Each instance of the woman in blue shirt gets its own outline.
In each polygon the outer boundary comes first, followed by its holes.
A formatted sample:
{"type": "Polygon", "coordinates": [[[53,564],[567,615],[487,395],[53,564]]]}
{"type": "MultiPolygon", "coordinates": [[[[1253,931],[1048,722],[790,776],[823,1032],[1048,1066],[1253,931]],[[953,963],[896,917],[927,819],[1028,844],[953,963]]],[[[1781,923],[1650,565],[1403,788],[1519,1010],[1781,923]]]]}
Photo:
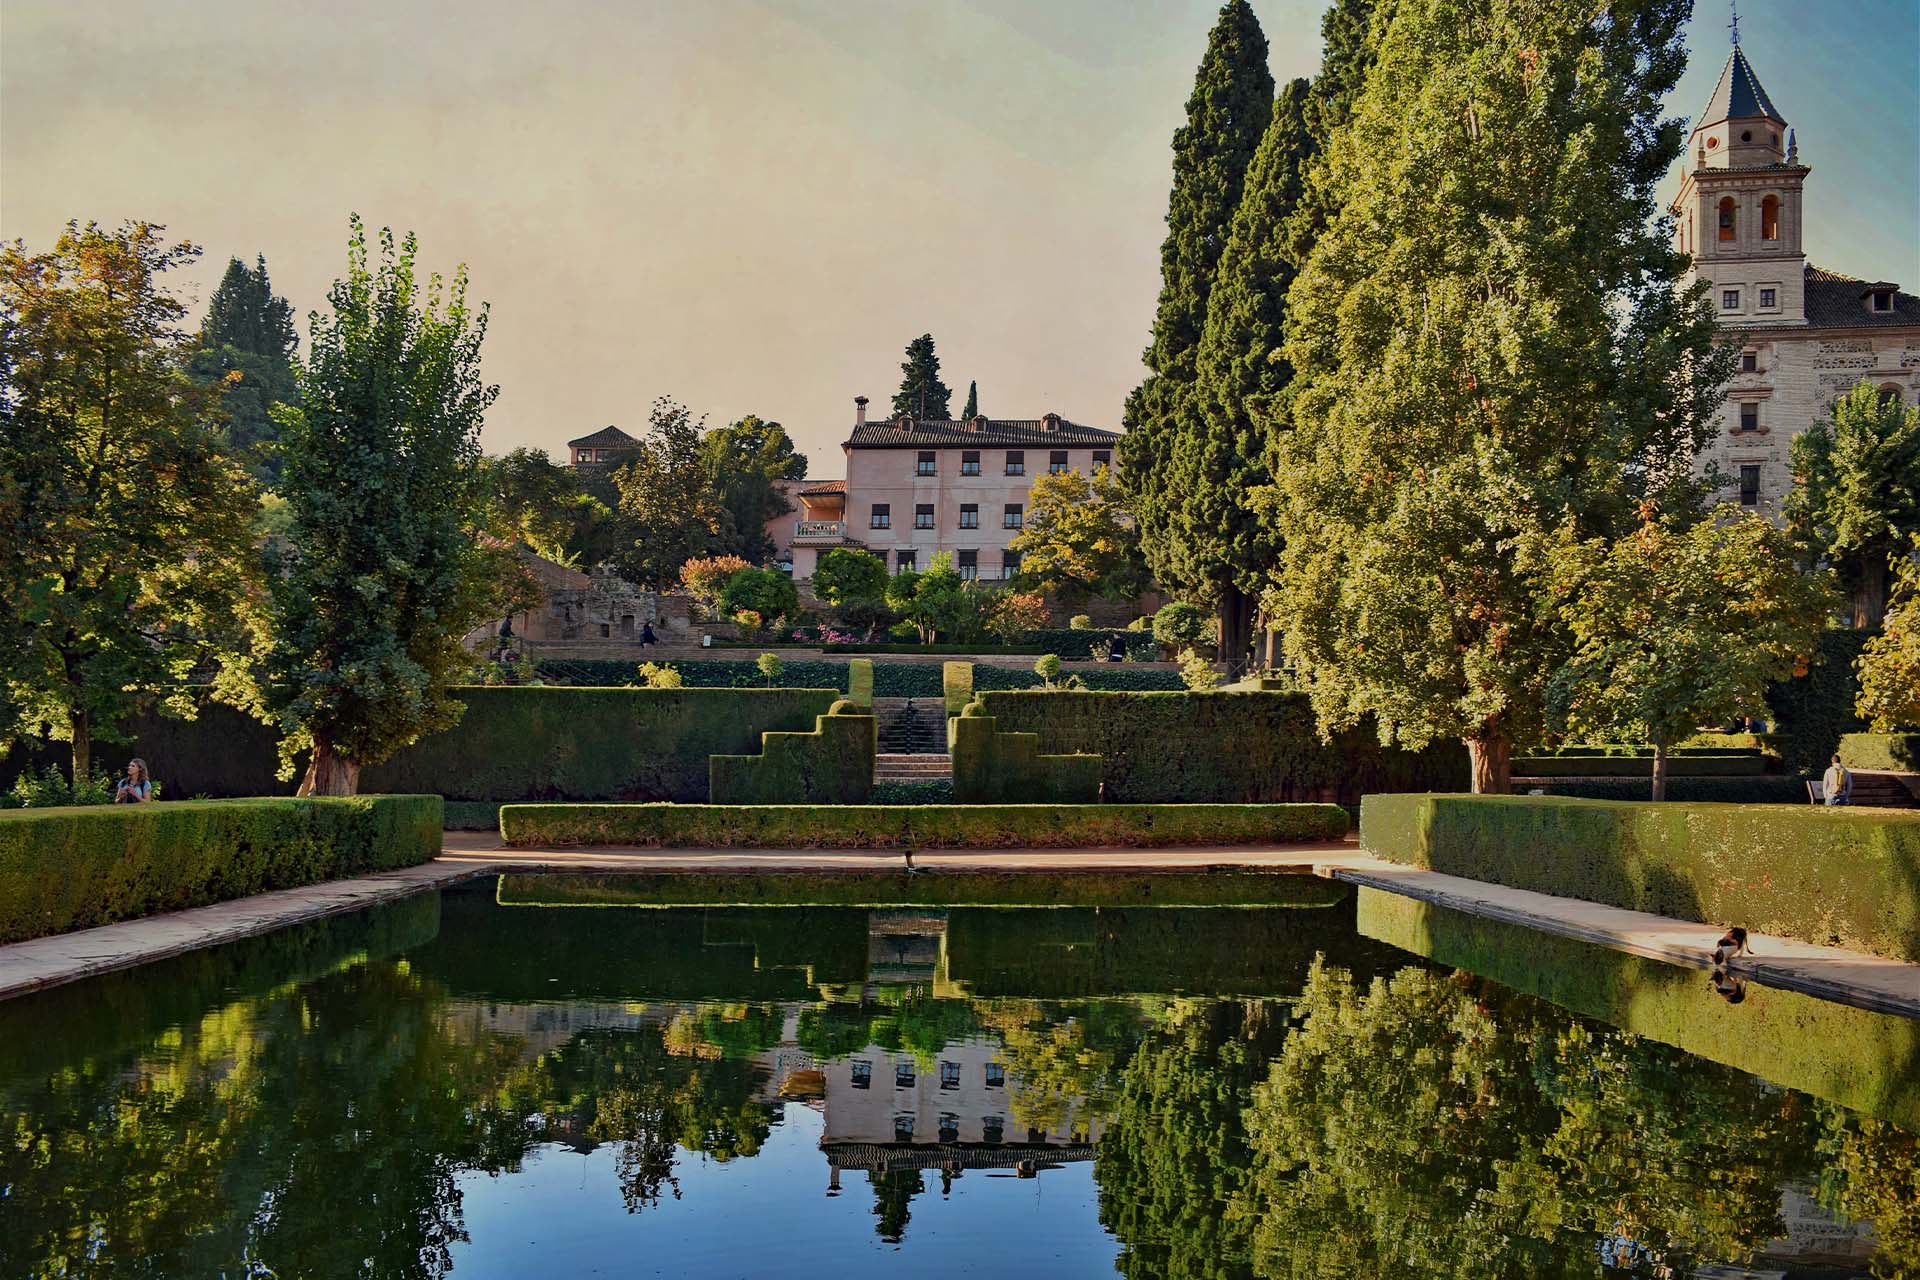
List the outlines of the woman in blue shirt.
{"type": "Polygon", "coordinates": [[[128,762],[126,776],[121,779],[116,789],[115,803],[146,803],[152,800],[152,785],[145,760],[134,758],[128,762]]]}

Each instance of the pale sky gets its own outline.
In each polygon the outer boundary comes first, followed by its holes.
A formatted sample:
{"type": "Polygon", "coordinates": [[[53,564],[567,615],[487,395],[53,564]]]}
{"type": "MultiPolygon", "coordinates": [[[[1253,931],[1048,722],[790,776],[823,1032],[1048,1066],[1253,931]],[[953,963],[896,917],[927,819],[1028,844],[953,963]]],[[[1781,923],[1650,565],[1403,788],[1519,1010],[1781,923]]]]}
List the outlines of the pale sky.
{"type": "MultiPolygon", "coordinates": [[[[717,425],[751,412],[784,422],[821,476],[843,475],[839,449],[861,392],[885,411],[908,340],[932,331],[958,414],[970,377],[993,417],[1064,416],[1116,430],[1152,322],[1171,144],[1219,0],[652,0],[631,3],[212,0],[0,0],[0,236],[43,248],[66,220],[150,218],[207,251],[185,284],[196,320],[229,257],[265,253],[275,285],[304,319],[343,268],[347,213],[418,233],[428,266],[469,265],[473,296],[492,303],[486,374],[503,387],[484,434],[490,452],[531,444],[562,458],[565,440],[614,423],[638,434],[654,396],[671,394],[717,425]]],[[[1798,130],[1808,184],[1808,251],[1823,267],[1920,285],[1920,0],[1747,0],[1741,42],[1772,99],[1798,130]]],[[[1255,0],[1280,82],[1317,68],[1322,0],[1255,0]]],[[[1695,57],[1671,107],[1689,119],[1704,104],[1728,50],[1724,0],[1702,0],[1692,34],[1695,57]]]]}

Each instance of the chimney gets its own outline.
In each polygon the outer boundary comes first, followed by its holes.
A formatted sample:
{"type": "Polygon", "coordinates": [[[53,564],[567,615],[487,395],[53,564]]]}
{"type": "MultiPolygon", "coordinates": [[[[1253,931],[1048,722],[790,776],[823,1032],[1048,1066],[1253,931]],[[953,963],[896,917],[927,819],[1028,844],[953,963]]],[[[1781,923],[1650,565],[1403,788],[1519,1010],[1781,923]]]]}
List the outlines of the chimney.
{"type": "Polygon", "coordinates": [[[1057,432],[1060,428],[1062,420],[1059,414],[1050,411],[1043,418],[1044,429],[1049,432],[1057,432]]]}
{"type": "Polygon", "coordinates": [[[856,417],[856,426],[866,425],[867,406],[869,401],[867,396],[861,395],[855,397],[856,417]]]}

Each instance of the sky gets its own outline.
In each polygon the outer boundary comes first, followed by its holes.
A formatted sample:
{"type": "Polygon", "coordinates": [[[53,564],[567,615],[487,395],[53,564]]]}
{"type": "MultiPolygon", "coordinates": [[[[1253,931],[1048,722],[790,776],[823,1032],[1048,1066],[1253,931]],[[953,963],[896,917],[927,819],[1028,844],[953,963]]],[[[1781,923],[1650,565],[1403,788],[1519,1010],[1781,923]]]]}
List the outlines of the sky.
{"type": "MultiPolygon", "coordinates": [[[[718,425],[749,413],[784,422],[820,477],[837,477],[857,393],[886,411],[908,340],[932,332],[957,414],[972,378],[991,417],[1063,416],[1115,430],[1152,323],[1170,172],[1170,148],[1219,0],[420,0],[0,0],[0,237],[44,248],[68,219],[157,221],[206,252],[178,284],[197,318],[229,257],[265,254],[274,284],[304,319],[344,268],[348,213],[418,234],[428,267],[469,266],[472,296],[492,304],[484,369],[502,388],[483,435],[490,452],[531,445],[563,458],[565,441],[613,423],[638,434],[654,397],[671,395],[718,425]]],[[[1741,44],[1812,168],[1806,207],[1808,254],[1826,268],[1920,288],[1920,0],[1745,0],[1741,44]]],[[[1315,72],[1323,0],[1255,0],[1277,81],[1315,72]]],[[[1700,0],[1688,41],[1694,57],[1669,109],[1689,119],[1705,104],[1729,50],[1727,0],[1700,0]]]]}

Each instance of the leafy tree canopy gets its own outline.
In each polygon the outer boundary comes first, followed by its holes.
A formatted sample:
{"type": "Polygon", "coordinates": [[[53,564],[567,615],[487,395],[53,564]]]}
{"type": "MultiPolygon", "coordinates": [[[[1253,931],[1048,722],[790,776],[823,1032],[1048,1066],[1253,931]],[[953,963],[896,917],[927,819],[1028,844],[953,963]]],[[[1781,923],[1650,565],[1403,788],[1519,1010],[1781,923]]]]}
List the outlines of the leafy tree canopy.
{"type": "Polygon", "coordinates": [[[1022,529],[1008,546],[1020,555],[1019,587],[1056,595],[1073,604],[1095,595],[1114,601],[1136,598],[1148,583],[1136,529],[1113,471],[1103,466],[1090,479],[1073,470],[1037,477],[1031,487],[1022,529]]]}
{"type": "Polygon", "coordinates": [[[1881,633],[1868,640],[1855,664],[1860,686],[1855,708],[1875,731],[1920,730],[1920,561],[1909,557],[1900,567],[1892,597],[1894,602],[1884,615],[1881,633]]]}
{"type": "Polygon", "coordinates": [[[618,571],[631,582],[663,589],[678,580],[683,565],[689,560],[729,551],[730,517],[713,486],[702,439],[704,419],[695,420],[687,408],[664,396],[652,404],[649,430],[631,459],[613,473],[628,542],[613,560],[618,571]]]}
{"type": "Polygon", "coordinates": [[[970,420],[979,415],[977,389],[977,382],[970,380],[964,409],[961,416],[963,420],[970,420]]]}
{"type": "Polygon", "coordinates": [[[769,560],[777,549],[764,530],[768,521],[794,509],[782,493],[781,482],[805,478],[808,459],[797,451],[782,425],[750,414],[730,426],[710,430],[701,441],[710,484],[725,512],[730,550],[755,564],[769,560]]]}
{"type": "Polygon", "coordinates": [[[924,334],[909,343],[906,349],[906,359],[901,366],[904,380],[893,398],[892,411],[895,416],[906,414],[920,420],[942,420],[950,417],[950,391],[940,379],[940,366],[931,334],[924,334]]]}
{"type": "Polygon", "coordinates": [[[1785,504],[1786,522],[1809,562],[1831,564],[1853,597],[1853,626],[1867,628],[1878,626],[1887,604],[1888,580],[1894,562],[1920,534],[1920,407],[1903,406],[1897,397],[1882,398],[1872,385],[1863,381],[1833,405],[1830,417],[1794,438],[1790,449],[1796,483],[1785,504]]]}
{"type": "Polygon", "coordinates": [[[884,598],[888,580],[885,561],[880,555],[858,548],[840,547],[830,549],[820,556],[811,580],[814,593],[823,601],[836,606],[854,600],[878,600],[884,598]]]}
{"type": "Polygon", "coordinates": [[[489,499],[488,529],[499,538],[525,543],[545,558],[577,568],[589,568],[602,562],[618,550],[619,531],[613,510],[583,489],[573,468],[551,461],[544,450],[517,448],[501,457],[482,459],[489,499]]]}
{"type": "Polygon", "coordinates": [[[738,571],[728,581],[720,600],[721,611],[730,618],[745,610],[758,614],[765,625],[771,626],[784,617],[789,617],[798,610],[797,591],[790,577],[776,570],[750,567],[738,571]]]}

